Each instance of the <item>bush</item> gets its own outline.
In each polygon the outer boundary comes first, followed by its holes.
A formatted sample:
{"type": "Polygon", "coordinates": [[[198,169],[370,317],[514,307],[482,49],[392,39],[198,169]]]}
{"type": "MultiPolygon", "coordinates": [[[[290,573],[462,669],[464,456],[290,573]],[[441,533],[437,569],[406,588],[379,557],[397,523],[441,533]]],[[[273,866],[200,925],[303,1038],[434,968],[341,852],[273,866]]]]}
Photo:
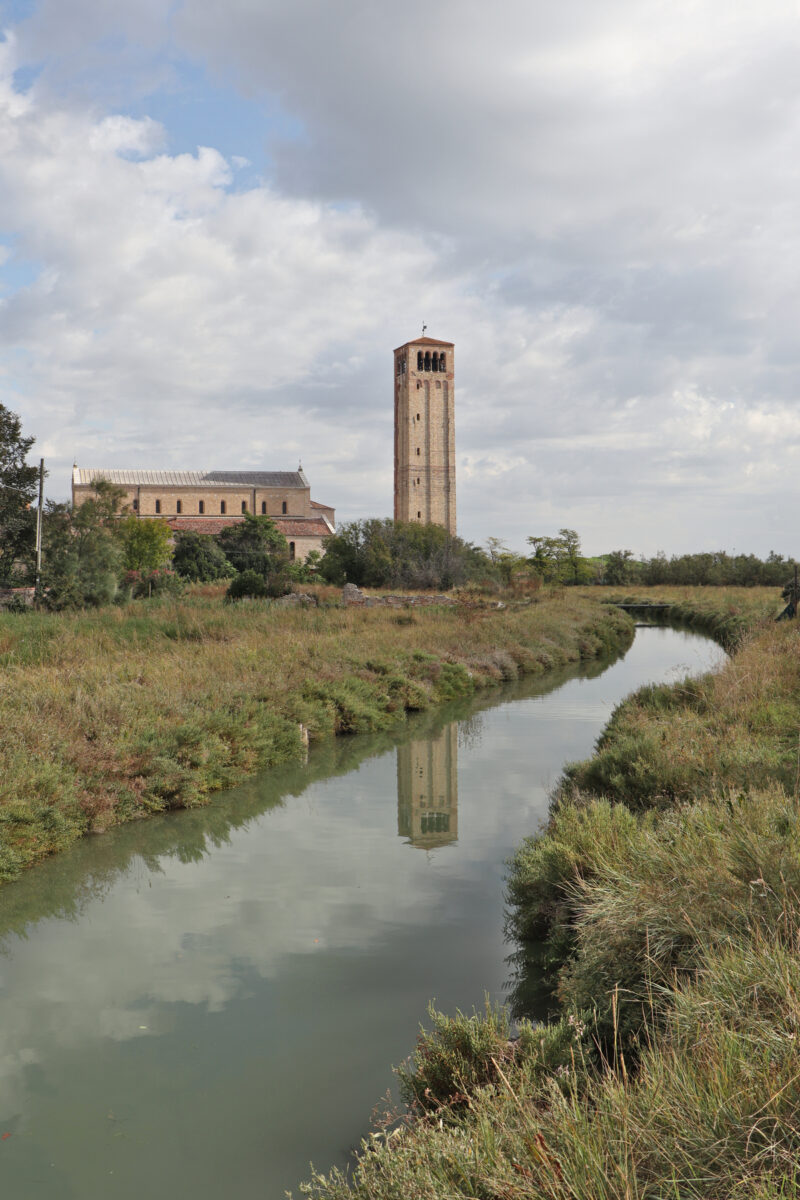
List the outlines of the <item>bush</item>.
{"type": "Polygon", "coordinates": [[[286,594],[291,590],[291,586],[285,575],[281,572],[276,572],[265,577],[260,572],[253,570],[247,570],[237,574],[231,582],[226,593],[226,600],[233,600],[245,598],[278,598],[286,594]]]}

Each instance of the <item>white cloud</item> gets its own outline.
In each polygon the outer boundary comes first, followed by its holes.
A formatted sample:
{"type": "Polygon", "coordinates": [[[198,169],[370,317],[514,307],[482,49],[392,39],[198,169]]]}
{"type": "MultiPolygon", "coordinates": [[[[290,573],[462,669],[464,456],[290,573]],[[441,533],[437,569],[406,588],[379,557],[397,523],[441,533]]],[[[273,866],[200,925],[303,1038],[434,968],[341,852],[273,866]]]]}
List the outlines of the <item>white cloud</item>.
{"type": "Polygon", "coordinates": [[[473,3],[410,4],[402,22],[382,6],[270,3],[153,0],[122,14],[103,0],[45,0],[0,50],[0,228],[13,236],[6,271],[22,260],[39,265],[36,282],[1,293],[0,346],[6,347],[4,401],[21,410],[63,485],[71,456],[108,465],[289,465],[301,455],[318,494],[347,517],[391,510],[392,416],[390,350],[427,320],[430,332],[456,342],[460,529],[473,540],[500,533],[516,545],[546,525],[578,527],[591,551],[624,544],[645,551],[731,545],[791,550],[798,381],[795,151],[800,110],[795,7],[778,0],[748,10],[722,3],[567,3],[557,7],[510,0],[493,9],[473,3]],[[169,105],[151,120],[141,97],[184,69],[186,54],[245,96],[268,96],[290,114],[304,135],[272,144],[265,182],[233,190],[242,159],[209,146],[191,154],[169,154],[169,105]],[[29,93],[14,88],[13,66],[36,60],[44,69],[29,93]],[[110,78],[138,106],[135,118],[108,99],[110,78]],[[748,486],[770,501],[754,507],[748,486]]]}

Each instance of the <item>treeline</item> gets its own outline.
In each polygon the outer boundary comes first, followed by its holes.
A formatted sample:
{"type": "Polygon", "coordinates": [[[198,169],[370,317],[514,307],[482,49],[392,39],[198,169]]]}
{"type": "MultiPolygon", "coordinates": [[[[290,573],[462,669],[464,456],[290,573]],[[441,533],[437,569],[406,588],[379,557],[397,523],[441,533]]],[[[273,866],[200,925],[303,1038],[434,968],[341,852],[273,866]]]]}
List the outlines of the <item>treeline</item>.
{"type": "Polygon", "coordinates": [[[793,575],[794,561],[772,551],[763,560],[752,554],[729,554],[723,550],[711,552],[667,556],[661,551],[651,558],[634,559],[631,551],[614,551],[598,560],[599,568],[595,582],[613,585],[627,584],[701,586],[766,586],[783,587],[793,575]]]}

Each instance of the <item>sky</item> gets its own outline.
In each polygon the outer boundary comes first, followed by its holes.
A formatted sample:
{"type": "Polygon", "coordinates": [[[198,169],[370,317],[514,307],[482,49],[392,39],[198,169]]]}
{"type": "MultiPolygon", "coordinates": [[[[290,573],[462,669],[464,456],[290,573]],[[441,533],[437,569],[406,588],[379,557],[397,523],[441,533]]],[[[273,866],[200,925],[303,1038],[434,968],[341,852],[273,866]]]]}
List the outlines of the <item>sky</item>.
{"type": "Polygon", "coordinates": [[[491,535],[524,552],[527,538],[574,527],[589,554],[624,548],[643,555],[709,550],[797,554],[800,489],[800,5],[792,0],[494,0],[406,0],[405,5],[347,0],[0,0],[0,402],[18,413],[48,467],[48,495],[67,498],[72,461],[87,467],[294,470],[301,460],[316,499],[336,507],[338,521],[392,514],[393,349],[421,333],[455,343],[458,533],[480,545],[491,535]]]}

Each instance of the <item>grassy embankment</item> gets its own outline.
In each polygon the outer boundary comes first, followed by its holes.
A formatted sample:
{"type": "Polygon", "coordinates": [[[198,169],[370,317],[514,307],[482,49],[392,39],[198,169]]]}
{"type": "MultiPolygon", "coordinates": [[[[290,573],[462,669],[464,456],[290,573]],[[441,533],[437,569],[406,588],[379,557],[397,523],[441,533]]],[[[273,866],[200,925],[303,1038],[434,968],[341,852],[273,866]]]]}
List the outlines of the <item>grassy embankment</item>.
{"type": "Polygon", "coordinates": [[[419,1118],[388,1136],[374,1136],[349,1183],[339,1174],[316,1179],[306,1190],[327,1200],[481,1197],[486,1200],[544,1197],[561,1200],[774,1199],[800,1196],[800,697],[800,631],[795,623],[759,624],[759,596],[747,595],[739,615],[729,593],[715,597],[706,588],[697,620],[739,624],[739,651],[718,673],[668,688],[644,688],[617,711],[592,761],[572,767],[554,803],[547,831],[523,844],[511,867],[509,928],[522,946],[521,967],[544,969],[553,1012],[547,1025],[521,1024],[519,1041],[509,1044],[503,1016],[435,1018],[400,1081],[419,1118]],[[753,631],[742,638],[741,614],[753,631]]]}
{"type": "Polygon", "coordinates": [[[0,879],[9,879],[36,860],[70,844],[82,834],[154,812],[202,804],[212,792],[230,786],[267,767],[303,756],[303,727],[310,739],[391,728],[412,712],[517,677],[626,647],[632,636],[631,620],[570,595],[498,609],[473,605],[414,609],[345,609],[331,605],[305,610],[270,607],[265,601],[223,606],[220,589],[206,588],[178,600],[148,601],[81,614],[0,614],[0,879]]]}

